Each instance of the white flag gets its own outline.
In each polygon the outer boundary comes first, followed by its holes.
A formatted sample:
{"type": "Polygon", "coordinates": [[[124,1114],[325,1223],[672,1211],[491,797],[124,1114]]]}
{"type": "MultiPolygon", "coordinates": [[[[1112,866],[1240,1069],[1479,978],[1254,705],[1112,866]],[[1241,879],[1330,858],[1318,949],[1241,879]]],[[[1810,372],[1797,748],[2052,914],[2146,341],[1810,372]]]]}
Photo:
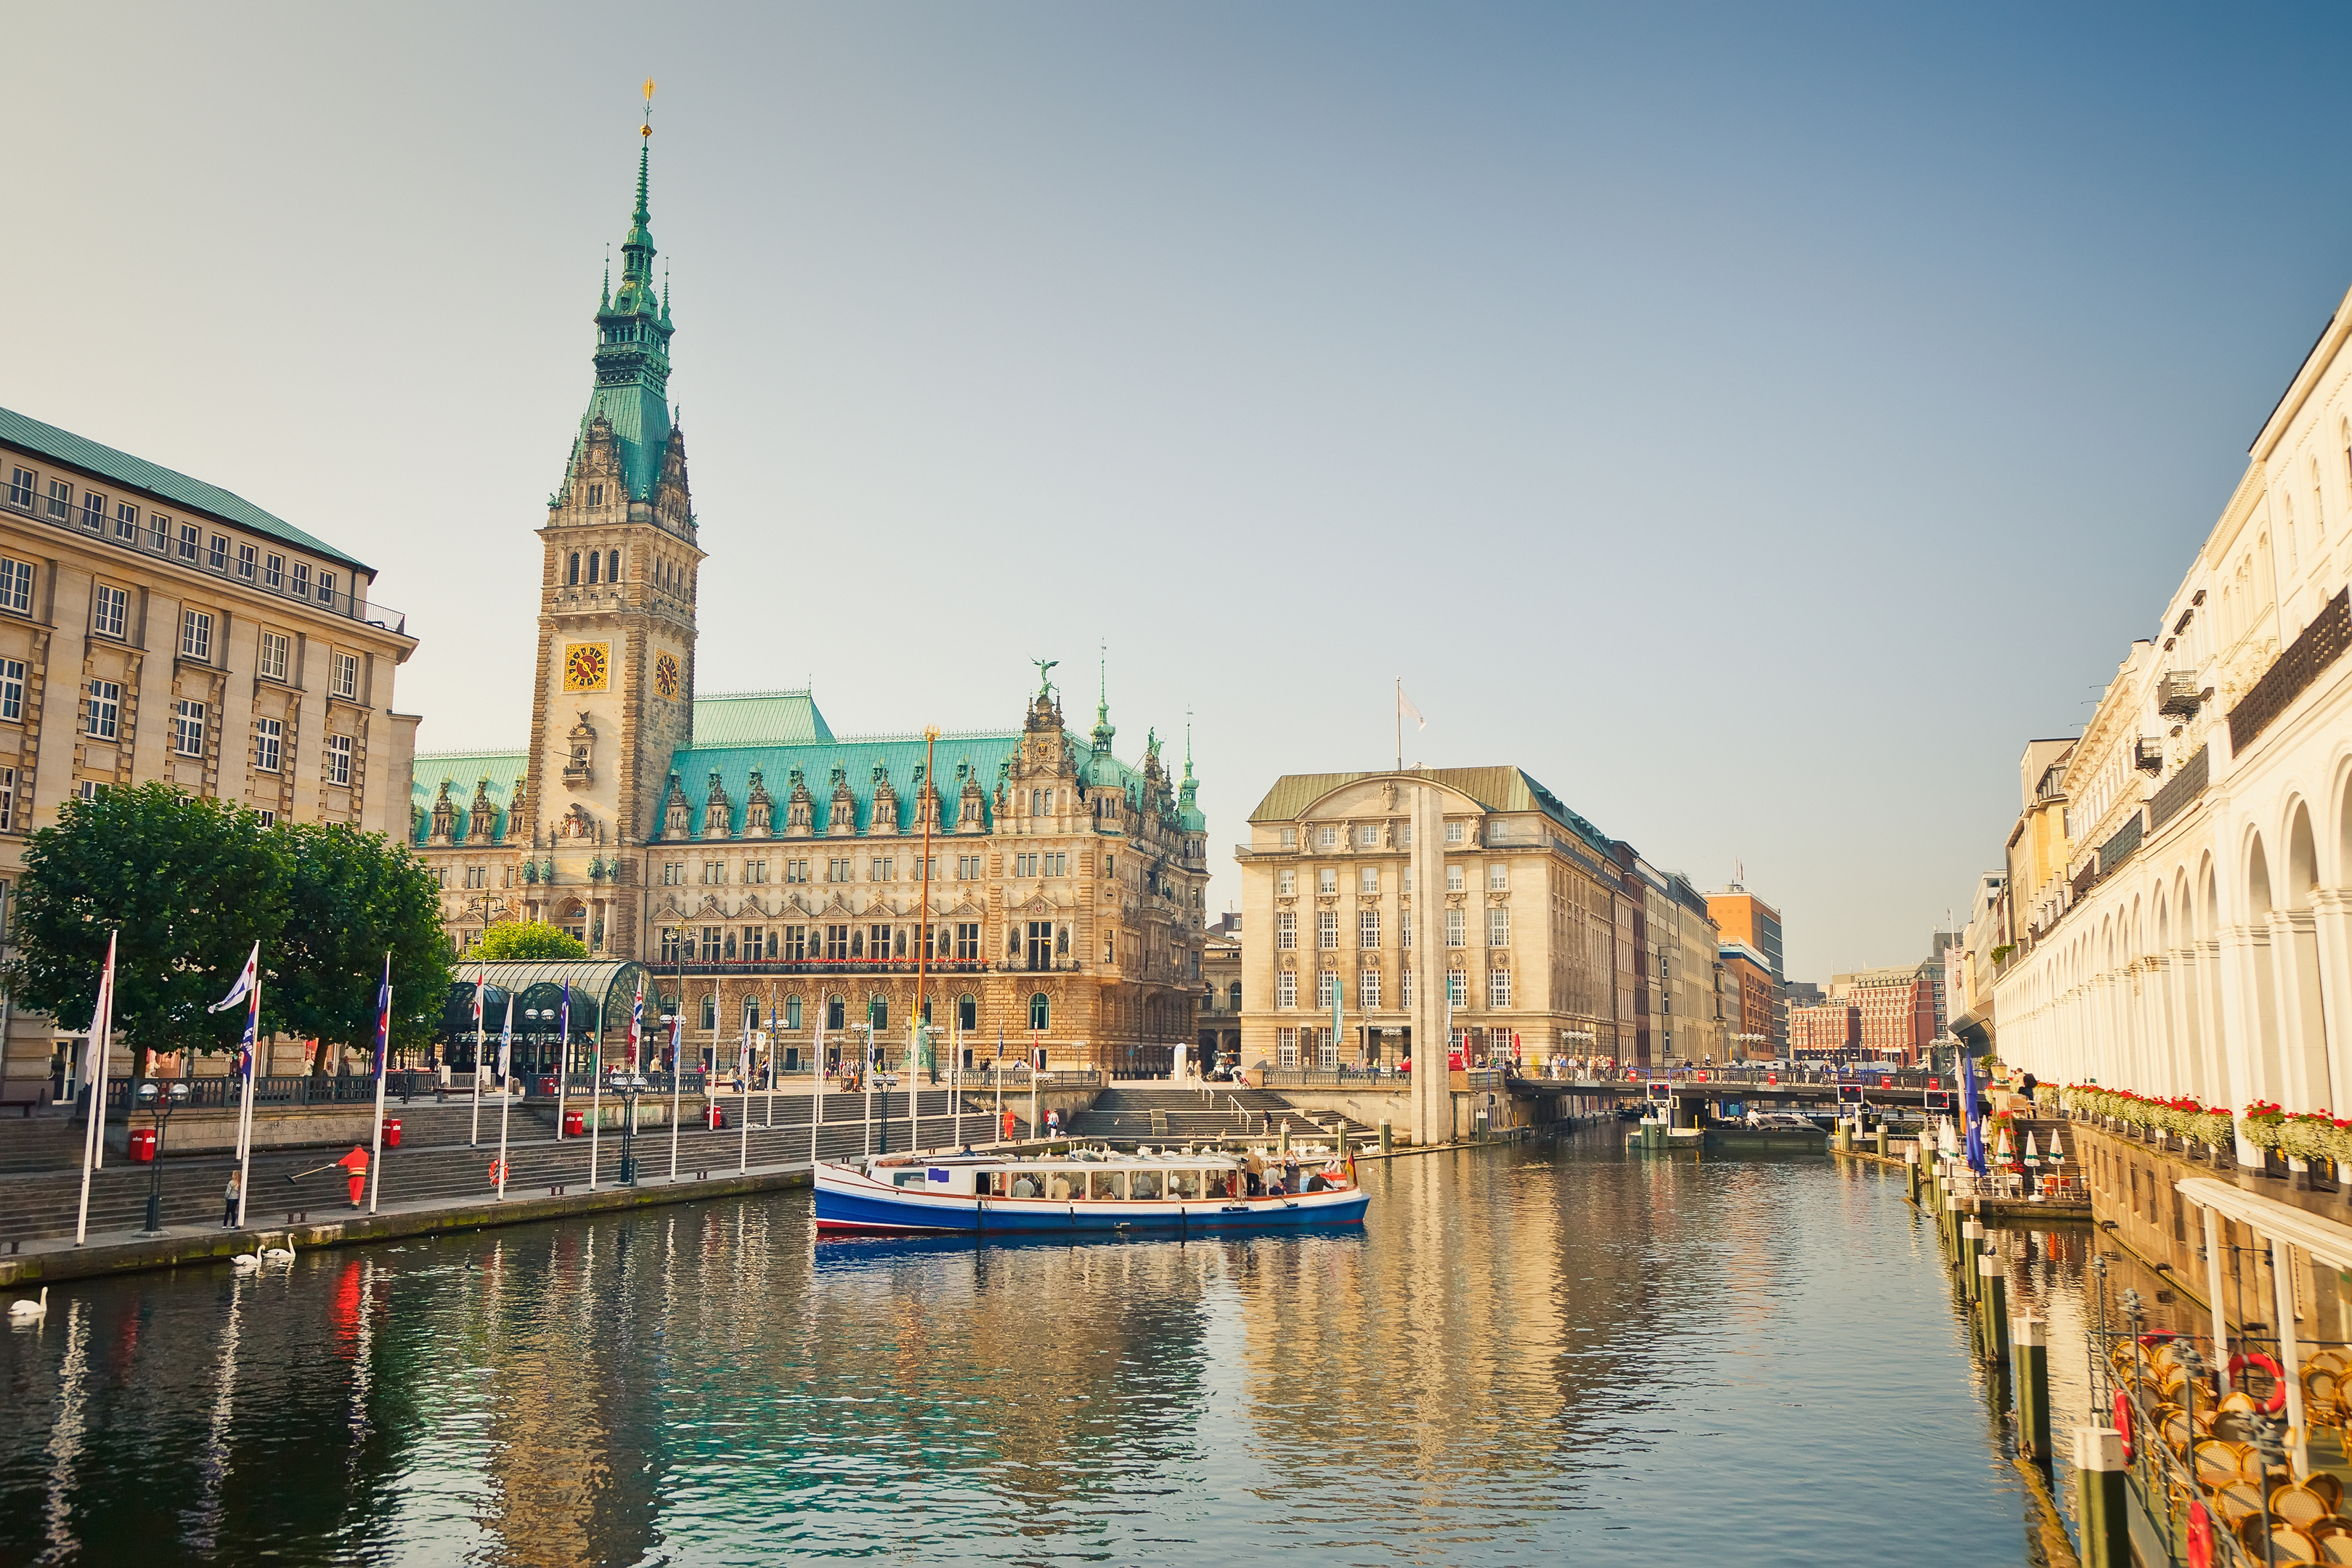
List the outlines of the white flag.
{"type": "Polygon", "coordinates": [[[1410,716],[1415,721],[1417,728],[1425,729],[1425,719],[1402,691],[1400,684],[1397,688],[1398,715],[1400,718],[1410,716]]]}

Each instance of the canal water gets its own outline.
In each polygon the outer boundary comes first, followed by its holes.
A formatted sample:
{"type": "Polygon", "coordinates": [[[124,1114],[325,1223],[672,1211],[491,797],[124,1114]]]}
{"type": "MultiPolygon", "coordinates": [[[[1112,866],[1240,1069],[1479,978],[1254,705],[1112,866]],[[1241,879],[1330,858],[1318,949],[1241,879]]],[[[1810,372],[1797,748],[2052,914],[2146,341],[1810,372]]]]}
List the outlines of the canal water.
{"type": "MultiPolygon", "coordinates": [[[[2008,1453],[1926,1220],[1905,1203],[1899,1174],[1811,1160],[1643,1159],[1606,1131],[1547,1144],[1364,1164],[1372,1206],[1360,1236],[987,1246],[831,1242],[813,1250],[806,1194],[710,1202],[361,1250],[315,1252],[255,1278],[218,1267],[53,1291],[46,1322],[0,1340],[0,1561],[73,1563],[756,1563],[807,1557],[1009,1563],[1243,1562],[1278,1549],[1298,1563],[1868,1564],[1899,1554],[1941,1563],[2028,1563],[2040,1510],[2008,1453]]],[[[2046,1240],[2017,1263],[2021,1290],[2057,1317],[2079,1309],[2082,1246],[2046,1240]]],[[[2080,1353],[2054,1352],[2062,1426],[2081,1402],[2080,1353]]]]}

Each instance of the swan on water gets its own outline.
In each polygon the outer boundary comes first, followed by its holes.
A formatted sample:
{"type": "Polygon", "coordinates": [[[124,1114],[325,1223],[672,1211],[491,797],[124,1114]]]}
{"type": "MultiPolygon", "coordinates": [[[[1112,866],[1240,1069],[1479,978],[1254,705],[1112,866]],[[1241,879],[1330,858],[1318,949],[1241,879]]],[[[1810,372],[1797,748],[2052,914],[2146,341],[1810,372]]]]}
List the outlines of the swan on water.
{"type": "Polygon", "coordinates": [[[231,1260],[234,1269],[240,1272],[251,1271],[258,1268],[262,1260],[256,1253],[240,1253],[232,1256],[231,1260]]]}
{"type": "Polygon", "coordinates": [[[263,1249],[260,1255],[264,1260],[274,1263],[290,1263],[295,1255],[290,1247],[268,1247],[263,1249]]]}
{"type": "Polygon", "coordinates": [[[38,1322],[45,1318],[48,1286],[43,1285],[37,1301],[26,1297],[11,1302],[8,1311],[9,1321],[19,1323],[38,1322]]]}

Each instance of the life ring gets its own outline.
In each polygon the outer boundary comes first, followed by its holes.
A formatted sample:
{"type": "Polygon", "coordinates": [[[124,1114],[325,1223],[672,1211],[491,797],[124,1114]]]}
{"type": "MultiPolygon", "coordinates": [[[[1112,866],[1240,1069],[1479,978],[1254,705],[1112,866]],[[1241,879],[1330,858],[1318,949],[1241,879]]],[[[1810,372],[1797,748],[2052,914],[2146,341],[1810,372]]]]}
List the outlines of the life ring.
{"type": "Polygon", "coordinates": [[[2249,1366],[2258,1367],[2266,1372],[2273,1380],[2273,1389],[2269,1398],[2261,1407],[2264,1413],[2277,1413],[2284,1407],[2286,1394],[2285,1381],[2277,1362],[2263,1353],[2245,1353],[2232,1355],[2227,1364],[2227,1372],[2233,1380],[2241,1371],[2249,1366]]]}
{"type": "Polygon", "coordinates": [[[2114,1425],[2120,1437],[2123,1458],[2128,1462],[2134,1459],[2134,1438],[2131,1399],[2126,1390],[2117,1389],[2113,1396],[2114,1425]]]}
{"type": "Polygon", "coordinates": [[[487,1175],[489,1182],[493,1186],[501,1185],[506,1173],[506,1162],[499,1160],[493,1160],[488,1169],[487,1175]]]}

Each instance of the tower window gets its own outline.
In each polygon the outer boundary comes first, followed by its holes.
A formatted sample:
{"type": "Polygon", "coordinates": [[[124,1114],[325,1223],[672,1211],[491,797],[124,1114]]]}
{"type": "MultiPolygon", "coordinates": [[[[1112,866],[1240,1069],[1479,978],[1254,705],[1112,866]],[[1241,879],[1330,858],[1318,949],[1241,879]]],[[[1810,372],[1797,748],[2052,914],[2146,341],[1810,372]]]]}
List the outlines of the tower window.
{"type": "Polygon", "coordinates": [[[577,585],[580,580],[581,559],[578,552],[573,552],[570,555],[566,581],[568,585],[577,585]]]}
{"type": "Polygon", "coordinates": [[[593,586],[598,581],[600,559],[599,552],[592,551],[587,554],[587,582],[593,586]]]}
{"type": "Polygon", "coordinates": [[[589,487],[588,503],[593,507],[602,505],[604,486],[600,484],[592,484],[589,487]]]}
{"type": "Polygon", "coordinates": [[[608,559],[607,581],[613,583],[619,583],[622,580],[621,566],[621,552],[616,549],[610,551],[608,559]]]}

